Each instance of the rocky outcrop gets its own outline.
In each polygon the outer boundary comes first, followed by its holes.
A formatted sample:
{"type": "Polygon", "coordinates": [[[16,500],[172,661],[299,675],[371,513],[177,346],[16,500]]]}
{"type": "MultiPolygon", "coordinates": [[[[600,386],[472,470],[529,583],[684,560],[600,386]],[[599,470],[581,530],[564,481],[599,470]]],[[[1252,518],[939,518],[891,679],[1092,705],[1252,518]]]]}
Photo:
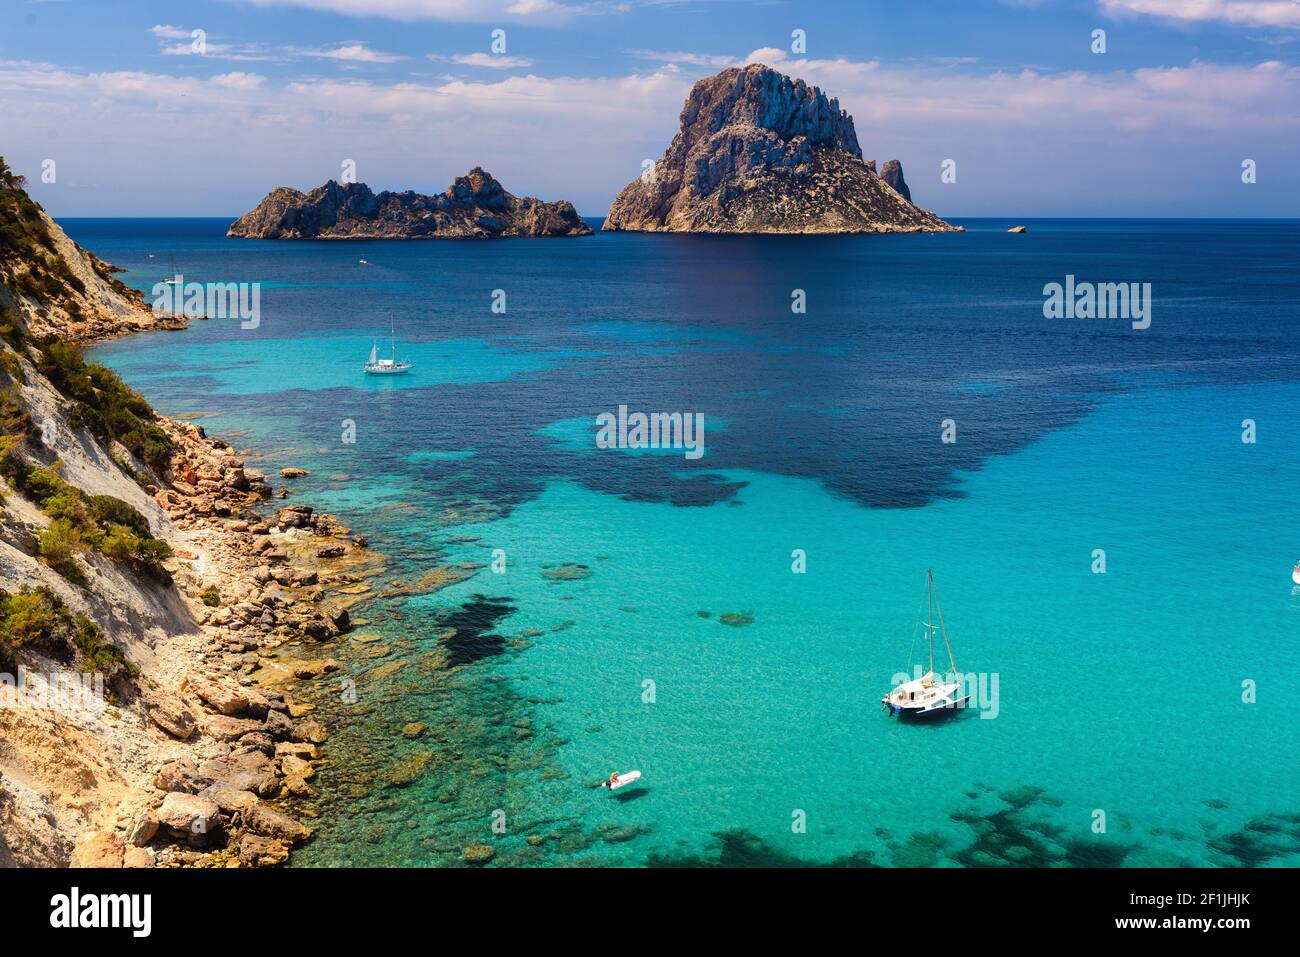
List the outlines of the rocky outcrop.
{"type": "Polygon", "coordinates": [[[890,159],[884,165],[880,174],[881,178],[907,201],[911,203],[911,192],[904,178],[901,163],[898,159],[890,159]]]}
{"type": "Polygon", "coordinates": [[[291,647],[333,639],[352,627],[341,589],[359,581],[355,574],[382,567],[384,558],[354,545],[338,519],[301,504],[284,510],[284,523],[267,521],[272,487],[225,443],[195,425],[158,417],[138,395],[117,392],[111,405],[102,387],[116,381],[107,371],[86,365],[63,341],[133,331],[150,317],[136,298],[119,291],[108,267],[75,246],[29,197],[0,159],[0,529],[0,673],[25,668],[29,680],[0,682],[0,866],[265,866],[282,862],[311,833],[291,816],[308,797],[327,729],[304,716],[315,706],[265,684],[293,674],[291,647]],[[63,483],[63,502],[95,502],[163,548],[146,570],[82,542],[63,562],[52,561],[42,541],[55,519],[32,476],[37,469],[63,483]],[[112,667],[121,683],[72,701],[33,697],[29,689],[78,675],[112,667]],[[128,449],[93,416],[102,408],[129,419],[151,444],[128,449]],[[14,601],[31,603],[23,623],[29,634],[13,639],[14,601]],[[69,640],[60,621],[75,625],[81,644],[69,640]]]}
{"type": "Polygon", "coordinates": [[[493,176],[477,167],[455,181],[442,193],[430,197],[412,191],[375,193],[364,183],[340,184],[332,180],[308,193],[285,187],[276,188],[255,209],[236,220],[228,230],[228,236],[265,239],[404,239],[526,237],[565,237],[592,234],[569,201],[550,202],[509,194],[493,176]]]}
{"type": "Polygon", "coordinates": [[[24,179],[11,172],[0,156],[0,222],[6,227],[0,242],[0,310],[20,316],[28,335],[37,338],[55,333],[65,341],[80,342],[119,336],[139,331],[184,327],[184,318],[156,315],[145,305],[141,293],[124,285],[114,274],[117,270],[71,240],[23,190],[24,179]]]}
{"type": "Polygon", "coordinates": [[[817,233],[944,231],[954,229],[933,214],[913,205],[897,160],[886,163],[885,170],[896,177],[890,182],[863,159],[852,118],[819,89],[758,64],[732,68],[696,83],[681,113],[679,133],[654,167],[623,189],[613,203],[603,228],[609,230],[704,232],[817,233]]]}

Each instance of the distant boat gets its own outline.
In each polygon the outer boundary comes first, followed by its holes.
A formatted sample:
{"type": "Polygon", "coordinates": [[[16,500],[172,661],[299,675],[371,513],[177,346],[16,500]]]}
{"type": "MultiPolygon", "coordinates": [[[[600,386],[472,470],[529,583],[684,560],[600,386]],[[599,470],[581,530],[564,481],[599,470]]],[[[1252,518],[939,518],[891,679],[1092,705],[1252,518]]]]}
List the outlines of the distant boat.
{"type": "Polygon", "coordinates": [[[395,344],[395,331],[391,338],[391,358],[379,358],[378,354],[377,341],[372,341],[372,349],[368,359],[364,366],[364,373],[374,375],[392,375],[405,374],[411,370],[412,364],[406,360],[400,362],[396,359],[395,344]]]}
{"type": "Polygon", "coordinates": [[[174,258],[171,261],[171,276],[162,280],[162,284],[175,286],[179,287],[183,285],[183,280],[176,266],[174,258]]]}
{"type": "Polygon", "coordinates": [[[369,264],[367,260],[363,258],[358,260],[359,264],[365,265],[369,264]]]}
{"type": "Polygon", "coordinates": [[[921,624],[926,629],[929,649],[929,672],[919,678],[901,683],[882,698],[882,710],[887,709],[891,715],[900,715],[904,717],[923,717],[964,707],[970,696],[960,696],[961,683],[945,683],[934,672],[934,640],[936,629],[941,633],[948,653],[953,676],[958,675],[944,623],[931,571],[927,569],[927,621],[921,624]],[[938,626],[934,621],[936,610],[938,614],[938,626]]]}
{"type": "Polygon", "coordinates": [[[640,779],[642,773],[638,770],[633,770],[622,774],[612,773],[609,779],[603,782],[601,786],[613,791],[628,785],[640,779]]]}
{"type": "Polygon", "coordinates": [[[1297,562],[1293,568],[1292,577],[1294,583],[1300,586],[1300,562],[1297,562]]]}

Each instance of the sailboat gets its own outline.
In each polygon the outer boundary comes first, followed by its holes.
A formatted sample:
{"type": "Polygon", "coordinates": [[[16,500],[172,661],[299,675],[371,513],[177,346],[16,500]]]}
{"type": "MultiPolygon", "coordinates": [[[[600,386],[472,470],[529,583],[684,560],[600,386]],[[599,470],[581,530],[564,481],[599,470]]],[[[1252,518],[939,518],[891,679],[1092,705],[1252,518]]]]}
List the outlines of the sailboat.
{"type": "Polygon", "coordinates": [[[411,370],[412,364],[406,360],[400,362],[396,359],[395,342],[395,326],[391,336],[391,358],[379,358],[378,353],[377,340],[372,340],[372,349],[368,359],[364,366],[364,373],[375,375],[390,375],[405,374],[411,370]]]}
{"type": "Polygon", "coordinates": [[[183,279],[176,267],[175,259],[173,256],[170,261],[171,269],[170,275],[162,281],[162,285],[170,285],[178,288],[183,285],[183,279]]]}
{"type": "Polygon", "coordinates": [[[950,711],[966,706],[970,695],[961,695],[960,678],[954,683],[945,681],[934,673],[934,642],[936,630],[940,633],[949,658],[952,677],[960,675],[956,667],[938,599],[931,570],[927,569],[927,620],[920,625],[926,629],[929,649],[929,671],[921,677],[900,684],[882,698],[882,710],[888,710],[890,714],[906,717],[923,717],[950,711]],[[938,615],[938,625],[934,624],[936,611],[938,615]]]}

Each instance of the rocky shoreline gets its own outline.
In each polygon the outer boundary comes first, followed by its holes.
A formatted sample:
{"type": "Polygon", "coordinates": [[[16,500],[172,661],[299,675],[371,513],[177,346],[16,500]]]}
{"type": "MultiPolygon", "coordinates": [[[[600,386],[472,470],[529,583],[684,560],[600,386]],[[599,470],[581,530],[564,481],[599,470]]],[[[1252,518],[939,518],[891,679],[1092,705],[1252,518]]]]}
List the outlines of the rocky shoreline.
{"type": "Polygon", "coordinates": [[[348,606],[358,596],[332,593],[334,588],[354,588],[363,577],[381,571],[386,562],[332,517],[300,504],[282,506],[267,520],[255,508],[274,494],[264,475],[248,468],[227,442],[207,436],[198,425],[162,419],[163,426],[177,444],[170,487],[148,489],[176,530],[168,569],[196,615],[199,631],[168,646],[170,667],[141,681],[140,700],[149,722],[182,748],[168,748],[119,805],[113,826],[82,833],[71,858],[73,866],[268,866],[286,861],[291,848],[313,834],[298,818],[315,814],[304,801],[316,795],[310,783],[324,760],[325,727],[311,716],[315,707],[305,686],[340,670],[333,658],[304,658],[305,651],[350,630],[348,606]]]}

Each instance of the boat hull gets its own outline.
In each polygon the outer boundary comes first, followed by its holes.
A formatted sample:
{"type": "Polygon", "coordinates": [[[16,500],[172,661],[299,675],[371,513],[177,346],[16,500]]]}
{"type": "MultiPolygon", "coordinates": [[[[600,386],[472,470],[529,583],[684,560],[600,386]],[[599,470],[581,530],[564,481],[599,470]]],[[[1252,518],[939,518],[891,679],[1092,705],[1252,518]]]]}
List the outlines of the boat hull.
{"type": "Polygon", "coordinates": [[[898,716],[904,718],[925,718],[943,716],[965,708],[970,700],[970,696],[966,695],[956,699],[923,706],[908,707],[886,702],[891,716],[898,716]]]}

